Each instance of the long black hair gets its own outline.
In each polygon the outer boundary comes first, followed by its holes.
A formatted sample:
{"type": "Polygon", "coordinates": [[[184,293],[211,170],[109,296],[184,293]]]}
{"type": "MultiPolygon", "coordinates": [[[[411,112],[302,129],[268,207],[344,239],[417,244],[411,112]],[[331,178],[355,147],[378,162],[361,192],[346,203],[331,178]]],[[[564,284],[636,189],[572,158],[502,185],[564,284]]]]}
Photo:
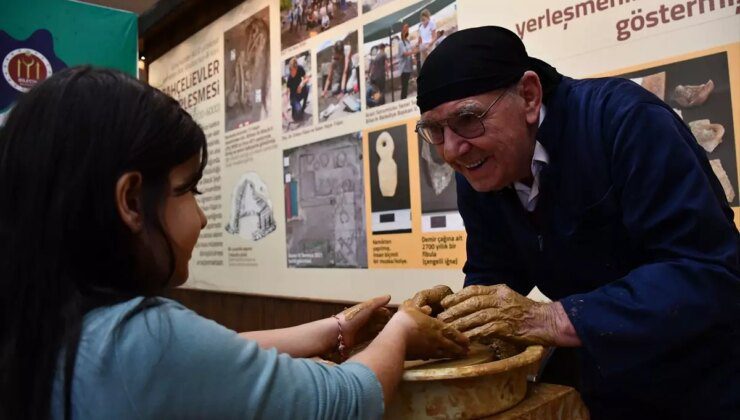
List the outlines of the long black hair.
{"type": "Polygon", "coordinates": [[[155,296],[165,289],[174,270],[174,253],[161,221],[162,205],[169,192],[169,174],[172,168],[200,153],[201,167],[190,183],[197,184],[207,160],[206,139],[202,130],[175,100],[161,92],[118,71],[83,67],[61,70],[20,98],[0,132],[0,418],[49,418],[52,382],[56,369],[63,365],[65,374],[65,414],[69,416],[71,378],[84,315],[91,309],[127,300],[136,296],[155,296]],[[168,246],[170,274],[163,278],[151,278],[138,273],[132,235],[116,211],[115,187],[120,175],[137,170],[142,176],[142,202],[145,230],[164,239],[168,246]]]}

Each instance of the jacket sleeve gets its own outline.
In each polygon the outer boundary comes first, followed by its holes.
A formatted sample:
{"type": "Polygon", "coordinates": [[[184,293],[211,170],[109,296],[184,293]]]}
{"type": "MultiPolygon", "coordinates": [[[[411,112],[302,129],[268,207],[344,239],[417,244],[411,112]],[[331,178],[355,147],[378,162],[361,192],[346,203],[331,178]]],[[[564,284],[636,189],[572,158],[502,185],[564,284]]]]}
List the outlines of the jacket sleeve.
{"type": "Polygon", "coordinates": [[[738,277],[738,234],[720,186],[709,165],[704,153],[685,124],[667,108],[653,103],[641,103],[605,124],[610,137],[612,182],[619,195],[623,223],[634,243],[639,244],[643,253],[641,264],[622,278],[588,293],[569,296],[561,301],[585,348],[606,377],[655,360],[667,351],[676,348],[714,327],[740,322],[740,281],[738,277]]]}
{"type": "Polygon", "coordinates": [[[350,362],[337,366],[330,366],[306,359],[293,358],[274,349],[263,350],[254,342],[240,337],[236,333],[200,316],[172,301],[167,301],[162,305],[148,309],[128,321],[122,328],[116,347],[117,372],[134,410],[143,418],[265,418],[368,419],[381,418],[383,411],[383,398],[380,384],[371,370],[362,364],[350,362]]]}
{"type": "Polygon", "coordinates": [[[464,286],[479,285],[507,284],[511,288],[521,294],[527,295],[535,285],[527,277],[519,260],[512,247],[511,234],[506,226],[501,222],[502,218],[497,216],[496,204],[490,194],[483,194],[477,193],[461,174],[456,173],[458,201],[458,209],[464,221],[467,235],[466,244],[467,259],[463,269],[465,276],[464,286]]]}

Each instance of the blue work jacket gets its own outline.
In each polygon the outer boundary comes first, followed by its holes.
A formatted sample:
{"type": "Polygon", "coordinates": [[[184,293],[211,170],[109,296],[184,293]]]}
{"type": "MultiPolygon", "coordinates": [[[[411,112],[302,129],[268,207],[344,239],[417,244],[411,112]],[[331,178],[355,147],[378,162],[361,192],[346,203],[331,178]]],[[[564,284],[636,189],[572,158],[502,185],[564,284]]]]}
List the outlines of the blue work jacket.
{"type": "Polygon", "coordinates": [[[535,213],[527,213],[512,188],[479,194],[457,173],[458,203],[467,231],[466,285],[505,283],[524,295],[535,285],[547,296],[562,303],[583,345],[578,351],[581,365],[582,394],[594,418],[729,418],[740,413],[740,316],[739,235],[721,186],[689,128],[669,106],[633,82],[616,78],[577,80],[565,78],[546,102],[547,114],[535,136],[548,152],[549,162],[540,173],[540,192],[535,213]]]}

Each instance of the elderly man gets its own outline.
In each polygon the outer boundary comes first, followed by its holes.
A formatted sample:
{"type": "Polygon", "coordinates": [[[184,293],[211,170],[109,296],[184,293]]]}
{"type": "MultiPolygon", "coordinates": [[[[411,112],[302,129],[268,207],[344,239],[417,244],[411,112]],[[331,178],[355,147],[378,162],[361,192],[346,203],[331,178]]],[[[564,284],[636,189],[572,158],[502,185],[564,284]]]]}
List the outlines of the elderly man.
{"type": "Polygon", "coordinates": [[[739,235],[721,186],[691,131],[667,104],[629,80],[614,78],[575,80],[560,75],[550,65],[528,56],[519,37],[500,27],[481,27],[452,33],[425,61],[418,80],[418,102],[422,115],[416,130],[457,172],[458,205],[467,230],[466,288],[456,294],[420,292],[414,299],[419,306],[441,304],[445,311],[437,316],[471,337],[500,337],[519,342],[578,348],[582,394],[594,418],[731,418],[740,413],[740,320],[739,235]],[[535,285],[556,302],[538,304],[523,296],[535,285]]]}

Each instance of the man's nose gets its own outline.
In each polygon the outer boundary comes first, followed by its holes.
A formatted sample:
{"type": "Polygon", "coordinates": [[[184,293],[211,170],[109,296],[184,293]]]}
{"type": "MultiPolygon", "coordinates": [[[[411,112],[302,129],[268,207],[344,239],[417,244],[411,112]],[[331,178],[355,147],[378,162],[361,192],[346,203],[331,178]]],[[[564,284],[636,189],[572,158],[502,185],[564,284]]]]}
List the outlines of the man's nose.
{"type": "Polygon", "coordinates": [[[442,154],[443,158],[450,164],[460,157],[464,155],[470,150],[471,146],[467,139],[460,136],[452,130],[449,126],[445,126],[443,134],[444,138],[442,154]]]}

